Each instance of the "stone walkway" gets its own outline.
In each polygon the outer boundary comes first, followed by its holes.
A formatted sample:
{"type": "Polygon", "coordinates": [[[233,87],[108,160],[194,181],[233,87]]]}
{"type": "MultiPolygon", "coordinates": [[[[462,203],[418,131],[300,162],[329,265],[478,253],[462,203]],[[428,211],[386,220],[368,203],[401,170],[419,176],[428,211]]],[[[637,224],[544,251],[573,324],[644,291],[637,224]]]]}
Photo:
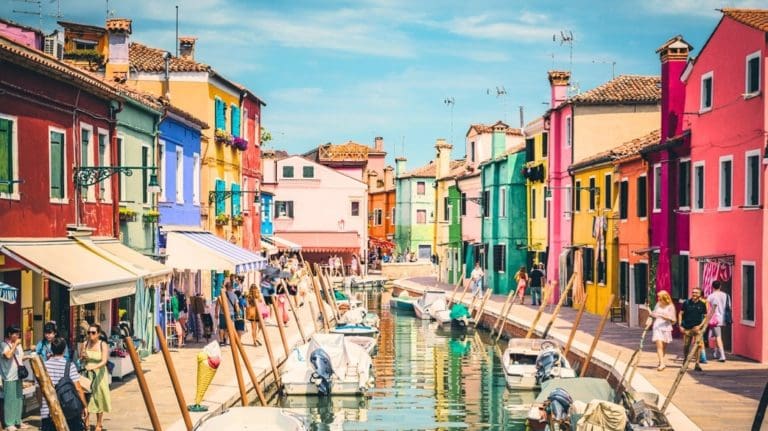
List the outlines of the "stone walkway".
{"type": "MultiPolygon", "coordinates": [[[[668,411],[670,419],[677,430],[750,430],[759,399],[768,380],[768,367],[740,357],[730,356],[725,363],[714,361],[702,365],[704,372],[689,371],[684,376],[668,411]]],[[[669,346],[667,358],[668,368],[661,372],[656,370],[657,362],[655,348],[648,333],[633,382],[635,389],[642,391],[657,391],[663,396],[667,394],[682,364],[682,340],[677,339],[669,346]]],[[[595,362],[610,368],[618,358],[616,369],[623,373],[627,362],[638,345],[643,330],[608,321],[597,347],[595,362]]],[[[572,347],[578,351],[587,352],[600,320],[599,316],[584,313],[572,347]]],[[[564,306],[550,331],[551,336],[566,342],[578,310],[564,306]]],[[[452,291],[454,286],[436,283],[435,277],[419,277],[396,281],[395,286],[419,293],[427,288],[436,287],[452,291]]],[[[509,320],[519,327],[529,328],[539,307],[515,305],[509,320]]],[[[505,296],[493,295],[486,306],[486,313],[496,316],[501,310],[505,296]]],[[[553,305],[542,315],[536,330],[541,334],[549,321],[553,305]]],[[[768,420],[760,428],[768,431],[768,420]]]]}

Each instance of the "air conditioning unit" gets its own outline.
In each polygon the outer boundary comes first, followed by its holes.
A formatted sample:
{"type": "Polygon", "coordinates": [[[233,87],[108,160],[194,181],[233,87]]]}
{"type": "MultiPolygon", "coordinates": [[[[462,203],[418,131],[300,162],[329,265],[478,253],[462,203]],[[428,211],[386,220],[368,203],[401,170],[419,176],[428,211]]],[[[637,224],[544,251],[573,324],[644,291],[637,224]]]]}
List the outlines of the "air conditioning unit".
{"type": "Polygon", "coordinates": [[[64,48],[64,33],[57,30],[51,34],[45,37],[44,44],[44,52],[60,60],[63,58],[64,48]]]}

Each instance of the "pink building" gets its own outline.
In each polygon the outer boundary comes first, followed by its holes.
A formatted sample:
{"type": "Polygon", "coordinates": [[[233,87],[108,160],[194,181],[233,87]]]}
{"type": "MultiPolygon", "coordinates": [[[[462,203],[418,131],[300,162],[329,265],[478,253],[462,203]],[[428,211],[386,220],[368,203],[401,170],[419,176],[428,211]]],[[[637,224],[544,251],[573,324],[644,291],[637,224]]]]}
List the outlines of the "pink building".
{"type": "Polygon", "coordinates": [[[3,36],[29,48],[37,50],[42,50],[44,37],[43,33],[38,29],[26,26],[1,18],[0,19],[0,35],[3,36]]]}
{"type": "Polygon", "coordinates": [[[691,284],[709,292],[712,280],[719,279],[725,282],[725,290],[732,295],[733,324],[723,333],[727,350],[764,363],[768,361],[768,341],[766,337],[766,308],[768,300],[762,289],[766,284],[765,195],[761,196],[761,185],[765,189],[766,141],[768,106],[765,100],[768,10],[722,9],[723,16],[699,54],[682,74],[686,89],[684,126],[691,130],[692,198],[690,225],[691,284]]]}

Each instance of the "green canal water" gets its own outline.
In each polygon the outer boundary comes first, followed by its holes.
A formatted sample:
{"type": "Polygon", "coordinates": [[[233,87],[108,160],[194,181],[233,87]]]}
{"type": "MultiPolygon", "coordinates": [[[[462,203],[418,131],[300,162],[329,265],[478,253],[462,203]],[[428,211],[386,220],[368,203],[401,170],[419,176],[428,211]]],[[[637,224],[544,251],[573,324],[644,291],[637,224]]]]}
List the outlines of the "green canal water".
{"type": "Polygon", "coordinates": [[[531,402],[536,394],[529,392],[514,392],[506,388],[499,350],[494,348],[483,331],[463,336],[442,330],[433,322],[418,320],[411,314],[380,307],[381,295],[369,295],[371,309],[379,312],[381,334],[377,354],[374,358],[375,386],[366,398],[340,397],[321,399],[314,397],[281,397],[272,402],[306,416],[313,430],[525,430],[523,413],[512,406],[531,402]]]}

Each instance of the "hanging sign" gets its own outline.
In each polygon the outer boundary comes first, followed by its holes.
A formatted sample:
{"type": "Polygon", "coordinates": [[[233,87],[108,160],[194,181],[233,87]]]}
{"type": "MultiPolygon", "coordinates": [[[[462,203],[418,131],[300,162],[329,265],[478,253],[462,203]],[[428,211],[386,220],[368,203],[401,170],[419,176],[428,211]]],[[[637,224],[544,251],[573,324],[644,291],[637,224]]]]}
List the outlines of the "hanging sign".
{"type": "Polygon", "coordinates": [[[0,282],[0,301],[5,302],[11,304],[15,304],[17,301],[18,289],[11,286],[7,284],[0,282]]]}

